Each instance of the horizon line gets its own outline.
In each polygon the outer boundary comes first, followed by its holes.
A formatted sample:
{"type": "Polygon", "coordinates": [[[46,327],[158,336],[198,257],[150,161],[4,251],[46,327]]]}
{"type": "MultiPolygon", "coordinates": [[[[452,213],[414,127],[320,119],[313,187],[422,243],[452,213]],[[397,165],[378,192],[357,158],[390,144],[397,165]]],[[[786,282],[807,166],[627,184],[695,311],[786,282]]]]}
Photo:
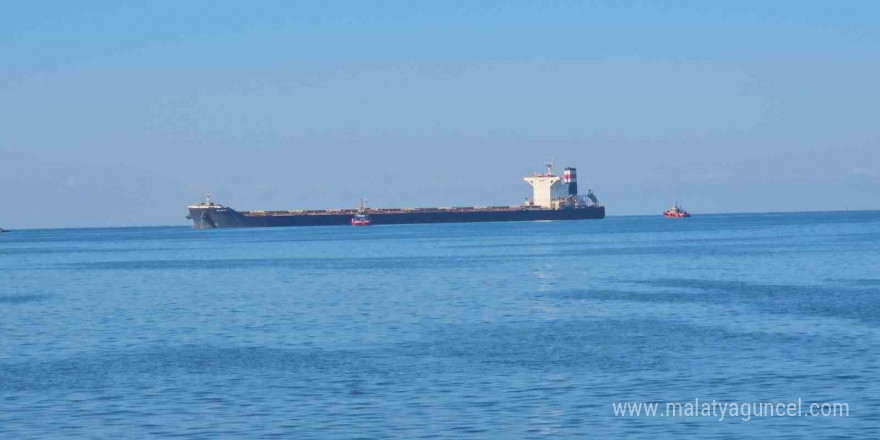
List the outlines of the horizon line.
{"type": "MultiPolygon", "coordinates": [[[[707,216],[752,215],[758,214],[762,215],[775,214],[808,214],[831,213],[843,213],[852,212],[857,213],[876,212],[880,212],[880,208],[876,209],[828,210],[806,211],[778,211],[756,212],[723,212],[692,214],[691,218],[707,216]]],[[[171,224],[167,225],[138,225],[116,226],[86,226],[64,227],[22,228],[4,229],[8,232],[15,231],[67,230],[94,229],[114,229],[137,228],[184,228],[192,225],[184,224],[171,224]]],[[[663,214],[627,214],[615,215],[606,215],[606,218],[651,217],[661,218],[663,214]]],[[[253,227],[243,227],[241,228],[226,228],[229,229],[265,229],[270,227],[255,228],[253,227]]],[[[305,226],[289,226],[284,228],[308,228],[305,226]]],[[[508,222],[483,222],[486,223],[510,223],[508,222]]],[[[401,226],[399,225],[385,225],[388,226],[401,226]]],[[[529,223],[527,222],[515,222],[518,223],[529,223]]],[[[276,229],[280,227],[272,227],[276,229]]]]}

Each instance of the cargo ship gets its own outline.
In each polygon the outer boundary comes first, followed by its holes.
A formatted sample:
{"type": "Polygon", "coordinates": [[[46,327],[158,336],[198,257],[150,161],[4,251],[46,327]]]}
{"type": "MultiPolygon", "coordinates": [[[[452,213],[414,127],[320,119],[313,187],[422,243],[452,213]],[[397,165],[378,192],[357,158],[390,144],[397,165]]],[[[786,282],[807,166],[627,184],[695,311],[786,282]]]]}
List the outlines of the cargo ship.
{"type": "Polygon", "coordinates": [[[192,221],[195,229],[263,227],[318,226],[350,225],[357,214],[367,215],[371,225],[443,223],[530,221],[600,219],[605,218],[605,208],[590,189],[586,195],[578,195],[576,168],[565,168],[563,176],[553,174],[553,162],[546,162],[547,171],[523,178],[533,189],[533,197],[520,205],[468,207],[396,208],[369,208],[360,213],[358,209],[293,210],[283,211],[239,211],[213,202],[209,192],[204,202],[188,206],[189,213],[186,218],[192,221]]]}

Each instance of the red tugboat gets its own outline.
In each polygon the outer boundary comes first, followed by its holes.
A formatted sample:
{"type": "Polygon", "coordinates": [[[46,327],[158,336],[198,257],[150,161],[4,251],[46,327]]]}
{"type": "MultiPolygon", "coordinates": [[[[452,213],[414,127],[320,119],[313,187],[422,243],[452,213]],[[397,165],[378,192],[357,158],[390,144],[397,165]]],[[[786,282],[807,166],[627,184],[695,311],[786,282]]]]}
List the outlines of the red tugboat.
{"type": "Polygon", "coordinates": [[[677,202],[672,205],[670,209],[663,213],[666,218],[686,218],[691,216],[689,213],[677,205],[677,202]]]}
{"type": "Polygon", "coordinates": [[[368,209],[366,201],[362,199],[356,214],[351,220],[351,226],[367,226],[371,225],[372,221],[367,213],[368,209]]]}

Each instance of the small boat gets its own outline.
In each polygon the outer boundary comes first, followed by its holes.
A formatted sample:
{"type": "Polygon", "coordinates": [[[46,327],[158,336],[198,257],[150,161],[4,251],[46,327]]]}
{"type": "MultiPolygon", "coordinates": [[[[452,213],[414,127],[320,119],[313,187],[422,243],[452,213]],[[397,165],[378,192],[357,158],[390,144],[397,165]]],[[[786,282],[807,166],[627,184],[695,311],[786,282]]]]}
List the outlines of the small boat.
{"type": "Polygon", "coordinates": [[[0,233],[8,232],[8,231],[2,228],[0,228],[0,233]]]}
{"type": "Polygon", "coordinates": [[[692,216],[688,212],[683,209],[675,202],[670,208],[670,209],[663,213],[666,218],[686,218],[692,216]]]}
{"type": "Polygon", "coordinates": [[[368,212],[368,207],[366,201],[362,199],[356,214],[351,220],[351,226],[369,226],[372,222],[370,217],[367,212],[368,212]]]}

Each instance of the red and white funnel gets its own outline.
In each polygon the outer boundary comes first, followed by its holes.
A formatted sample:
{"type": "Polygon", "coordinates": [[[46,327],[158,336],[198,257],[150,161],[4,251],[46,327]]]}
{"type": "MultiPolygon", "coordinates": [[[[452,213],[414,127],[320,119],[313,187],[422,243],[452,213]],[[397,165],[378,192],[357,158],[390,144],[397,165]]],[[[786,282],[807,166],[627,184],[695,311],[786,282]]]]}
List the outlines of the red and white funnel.
{"type": "Polygon", "coordinates": [[[564,169],[564,182],[568,187],[568,195],[577,195],[577,185],[576,168],[569,167],[564,169]]]}

